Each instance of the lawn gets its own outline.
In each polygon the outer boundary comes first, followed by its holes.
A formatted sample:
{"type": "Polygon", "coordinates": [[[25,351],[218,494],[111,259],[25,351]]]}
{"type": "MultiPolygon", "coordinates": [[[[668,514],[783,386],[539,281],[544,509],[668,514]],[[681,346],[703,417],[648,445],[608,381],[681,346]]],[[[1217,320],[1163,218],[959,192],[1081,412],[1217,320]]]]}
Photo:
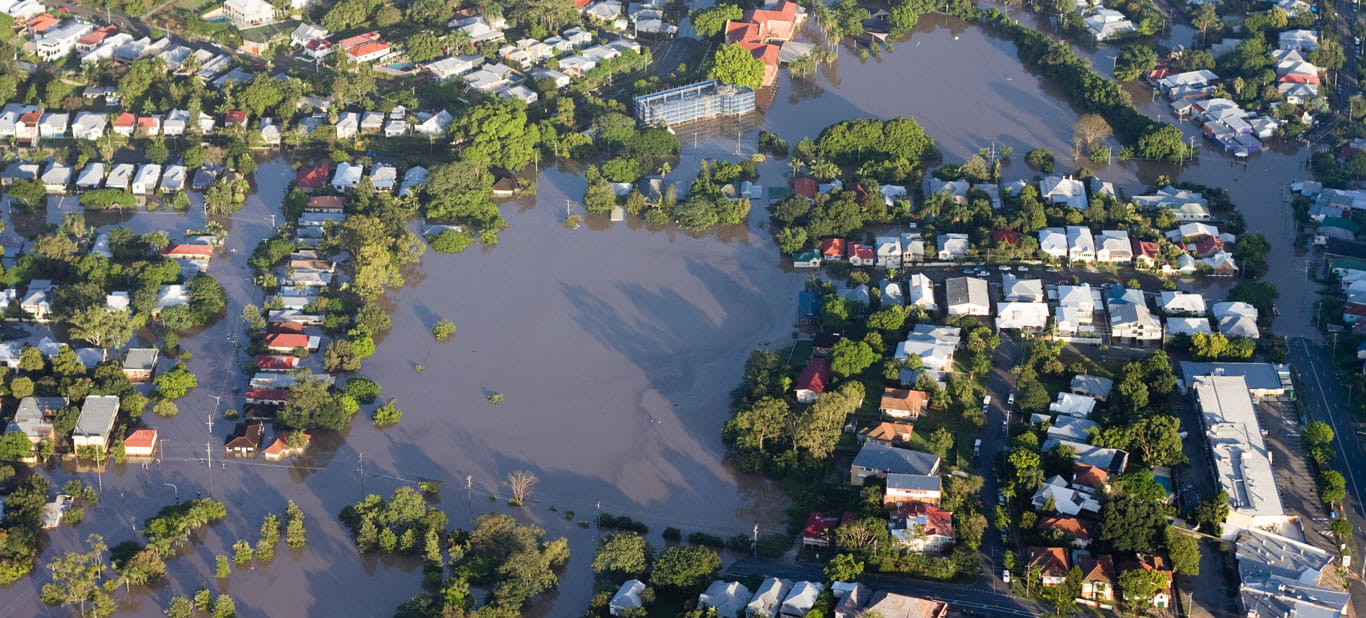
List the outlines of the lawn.
{"type": "Polygon", "coordinates": [[[910,442],[907,446],[915,450],[930,452],[928,441],[931,434],[940,427],[946,427],[955,437],[955,448],[943,457],[946,465],[958,468],[970,467],[973,444],[980,434],[980,430],[960,416],[956,415],[949,411],[932,411],[924,414],[912,422],[915,428],[910,442]]]}
{"type": "Polygon", "coordinates": [[[788,362],[791,367],[798,370],[804,368],[812,356],[814,344],[812,339],[803,338],[796,340],[791,348],[788,362]]]}

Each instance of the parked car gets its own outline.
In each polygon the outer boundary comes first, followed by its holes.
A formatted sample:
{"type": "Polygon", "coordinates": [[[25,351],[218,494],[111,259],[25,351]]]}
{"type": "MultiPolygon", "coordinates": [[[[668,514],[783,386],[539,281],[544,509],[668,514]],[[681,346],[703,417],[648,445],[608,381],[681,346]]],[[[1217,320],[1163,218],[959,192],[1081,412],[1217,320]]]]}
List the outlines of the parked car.
{"type": "Polygon", "coordinates": [[[1015,393],[1014,394],[1013,392],[1009,394],[1007,403],[1009,407],[1014,405],[1015,393]]]}
{"type": "Polygon", "coordinates": [[[1019,265],[1016,269],[1017,271],[1022,272],[1026,272],[1029,270],[1027,266],[1023,265],[1019,265]]]}
{"type": "Polygon", "coordinates": [[[1007,569],[1002,571],[1002,579],[1004,583],[1009,584],[1011,581],[1011,576],[1010,571],[1007,569]]]}

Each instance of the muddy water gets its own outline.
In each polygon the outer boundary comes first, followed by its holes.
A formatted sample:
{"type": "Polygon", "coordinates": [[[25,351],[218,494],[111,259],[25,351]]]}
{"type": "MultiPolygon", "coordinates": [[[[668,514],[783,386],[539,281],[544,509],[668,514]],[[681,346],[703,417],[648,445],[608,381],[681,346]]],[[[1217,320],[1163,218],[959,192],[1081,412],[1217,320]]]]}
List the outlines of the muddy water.
{"type": "MultiPolygon", "coordinates": [[[[542,478],[528,507],[511,511],[570,540],[574,556],[558,590],[528,614],[572,617],[582,611],[590,595],[589,557],[597,534],[574,525],[597,511],[631,515],[659,530],[668,525],[728,535],[777,526],[785,501],[774,485],[735,472],[725,462],[717,428],[726,414],[726,396],[751,348],[789,339],[800,275],[785,271],[764,227],[760,202],[750,223],[702,238],[591,218],[583,229],[567,231],[559,223],[583,193],[582,174],[571,166],[541,170],[537,196],[504,206],[509,225],[498,248],[450,256],[430,253],[406,274],[409,285],[389,299],[395,325],[365,369],[406,414],[398,426],[378,432],[363,418],[346,434],[319,435],[308,458],[288,464],[221,460],[221,440],[233,423],[212,418],[216,410],[240,406],[242,354],[228,337],[241,332],[240,308],[261,298],[259,290],[246,279],[245,259],[260,238],[269,234],[293,170],[282,159],[263,164],[255,176],[258,188],[243,210],[225,221],[231,234],[211,269],[230,293],[228,316],[184,342],[200,382],[175,419],[148,418],[165,440],[163,459],[153,466],[115,466],[101,477],[84,472],[79,478],[104,487],[104,500],[78,528],[54,531],[43,558],[75,548],[92,531],[116,544],[163,505],[204,493],[226,501],[233,515],[201,536],[203,541],[170,565],[170,582],[153,590],[135,591],[125,607],[130,615],[157,615],[172,594],[189,594],[199,584],[234,594],[243,615],[384,615],[419,590],[420,575],[413,561],[358,559],[335,513],[365,493],[382,493],[424,477],[446,481],[442,504],[458,527],[473,513],[509,509],[487,496],[508,494],[499,481],[512,470],[529,469],[542,478]],[[310,545],[301,552],[282,551],[269,567],[235,574],[226,585],[212,581],[212,559],[239,538],[254,539],[262,515],[281,510],[286,499],[294,499],[308,515],[310,545]],[[460,332],[445,345],[432,342],[428,328],[442,317],[454,321],[460,332]],[[213,444],[213,468],[203,462],[207,443],[213,444]],[[505,395],[499,406],[485,400],[492,392],[505,395]]],[[[1006,179],[1033,176],[1017,159],[1031,147],[1049,147],[1065,168],[1075,113],[1046,83],[1021,68],[1010,44],[953,18],[927,15],[915,33],[880,60],[860,61],[845,49],[839,62],[806,81],[784,78],[772,107],[751,119],[682,132],[683,154],[672,179],[685,189],[702,158],[745,158],[754,152],[755,132],[762,127],[794,142],[837,120],[869,116],[915,115],[952,163],[995,141],[1016,148],[1017,161],[1006,169],[1006,179]]],[[[1303,153],[1270,151],[1237,166],[1206,147],[1199,162],[1185,169],[1132,163],[1092,168],[1132,194],[1160,174],[1228,188],[1253,229],[1273,240],[1269,280],[1282,289],[1280,332],[1308,334],[1302,264],[1285,234],[1284,185],[1302,174],[1303,153]]],[[[190,214],[141,213],[128,223],[140,232],[163,229],[175,237],[205,221],[198,200],[190,214]]],[[[36,577],[0,592],[0,615],[42,614],[36,577]]],[[[771,160],[760,167],[764,185],[785,184],[786,164],[771,160]]],[[[53,470],[57,485],[75,473],[53,470]]],[[[1161,114],[1161,101],[1144,108],[1161,114]]],[[[61,219],[55,204],[47,219],[61,219]]]]}

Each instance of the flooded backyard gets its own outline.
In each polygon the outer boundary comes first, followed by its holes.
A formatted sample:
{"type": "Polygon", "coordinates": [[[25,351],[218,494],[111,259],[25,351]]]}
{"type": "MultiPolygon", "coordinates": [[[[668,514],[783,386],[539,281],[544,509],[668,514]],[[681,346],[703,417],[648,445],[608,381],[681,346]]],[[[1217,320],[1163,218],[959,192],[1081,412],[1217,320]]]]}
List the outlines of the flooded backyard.
{"type": "MultiPolygon", "coordinates": [[[[241,307],[263,300],[244,264],[258,240],[270,234],[293,169],[281,158],[260,166],[255,194],[229,222],[228,240],[210,269],[230,294],[226,317],[184,343],[200,382],[173,419],[145,417],[166,443],[159,464],[113,467],[99,478],[86,472],[78,478],[103,485],[103,500],[78,527],[54,530],[41,562],[77,547],[93,531],[112,544],[132,538],[144,520],[163,506],[201,494],[228,502],[230,515],[169,566],[167,585],[132,595],[126,615],[157,616],[170,597],[205,585],[234,595],[242,615],[384,615],[419,591],[421,575],[416,561],[359,559],[336,514],[358,498],[428,478],[443,481],[442,504],[454,526],[465,526],[471,514],[510,509],[488,495],[508,496],[500,481],[511,471],[526,469],[541,477],[528,506],[509,511],[571,541],[572,558],[555,593],[527,613],[538,616],[579,616],[591,597],[590,561],[597,532],[576,525],[598,512],[629,515],[650,525],[654,536],[666,526],[727,536],[779,529],[786,500],[775,484],[730,469],[718,433],[745,359],[752,348],[790,341],[802,275],[787,271],[765,227],[764,202],[756,202],[748,224],[703,237],[595,219],[578,231],[562,227],[567,203],[577,211],[585,181],[575,167],[541,169],[536,197],[508,203],[499,247],[451,256],[430,252],[405,275],[408,285],[387,300],[394,325],[361,373],[378,381],[405,414],[398,426],[376,431],[363,411],[344,435],[321,435],[306,457],[291,464],[219,459],[231,421],[210,421],[213,411],[238,407],[247,379],[239,367],[246,358],[230,338],[241,334],[241,307]],[[219,585],[212,577],[214,557],[240,538],[254,540],[263,514],[281,511],[290,498],[308,515],[309,545],[219,585]],[[436,344],[430,326],[444,317],[460,329],[448,344],[436,344]],[[499,406],[486,401],[493,392],[505,395],[499,406]],[[206,446],[214,452],[212,469],[204,464],[206,446]]],[[[684,153],[670,178],[685,189],[702,159],[753,155],[758,128],[795,142],[840,119],[913,115],[940,146],[947,162],[958,162],[994,142],[1016,149],[1005,179],[1034,176],[1020,160],[1031,147],[1049,148],[1067,170],[1075,111],[1048,84],[1021,68],[1012,45],[958,19],[925,16],[916,32],[880,59],[860,60],[843,47],[838,63],[803,81],[783,77],[773,106],[748,121],[680,131],[684,153]]],[[[1253,230],[1272,241],[1270,281],[1282,289],[1280,333],[1308,334],[1311,327],[1294,305],[1305,302],[1304,259],[1291,249],[1283,186],[1302,175],[1307,150],[1269,151],[1238,165],[1206,147],[1199,162],[1185,169],[1134,163],[1089,166],[1132,196],[1159,175],[1227,188],[1253,230]]],[[[175,238],[205,221],[197,199],[191,214],[140,213],[128,224],[138,231],[165,230],[175,238]]],[[[41,615],[39,575],[0,592],[0,615],[41,615]]],[[[764,185],[786,184],[787,164],[771,160],[760,167],[764,185]]],[[[48,220],[60,220],[62,209],[49,208],[48,220]]],[[[72,474],[54,470],[57,486],[72,474]]]]}

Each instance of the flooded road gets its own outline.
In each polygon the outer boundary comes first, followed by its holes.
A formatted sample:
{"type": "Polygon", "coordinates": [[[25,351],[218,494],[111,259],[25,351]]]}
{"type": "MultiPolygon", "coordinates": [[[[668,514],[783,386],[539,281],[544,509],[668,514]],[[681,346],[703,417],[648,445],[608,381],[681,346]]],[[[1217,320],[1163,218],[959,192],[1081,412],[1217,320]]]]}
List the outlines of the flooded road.
{"type": "MultiPolygon", "coordinates": [[[[667,525],[721,535],[776,530],[787,502],[774,484],[734,472],[726,463],[717,430],[727,414],[727,398],[751,349],[790,340],[801,275],[786,271],[766,229],[762,202],[755,203],[750,223],[700,238],[593,218],[579,231],[561,227],[567,202],[579,207],[584,177],[573,167],[542,169],[536,196],[503,207],[509,225],[496,248],[449,256],[430,252],[405,275],[409,285],[388,299],[395,325],[361,372],[377,380],[405,413],[401,424],[380,432],[370,424],[366,407],[346,435],[319,435],[307,457],[288,464],[222,459],[222,438],[234,424],[213,414],[240,405],[245,357],[229,337],[241,335],[240,308],[263,299],[244,267],[247,255],[270,230],[294,170],[281,158],[261,165],[249,203],[228,220],[229,236],[210,269],[230,294],[226,317],[184,342],[199,382],[174,419],[145,418],[161,431],[165,456],[153,466],[114,466],[103,475],[73,475],[103,487],[103,500],[78,527],[53,531],[41,561],[77,547],[91,531],[101,533],[111,545],[126,539],[161,507],[202,493],[228,502],[231,515],[169,566],[169,583],[133,594],[123,607],[127,615],[154,616],[173,594],[188,594],[201,585],[234,594],[242,615],[386,615],[420,589],[420,574],[415,561],[359,559],[335,514],[361,497],[427,478],[445,481],[441,504],[457,527],[479,512],[504,509],[570,539],[573,556],[557,591],[527,613],[536,616],[579,616],[591,596],[590,562],[597,532],[576,525],[599,511],[630,516],[650,524],[653,537],[667,525]],[[239,539],[255,540],[262,515],[282,511],[287,499],[295,500],[308,516],[309,546],[299,551],[281,550],[271,566],[235,574],[225,585],[212,580],[213,558],[239,539]],[[526,508],[508,509],[502,478],[524,468],[542,479],[526,508]],[[433,342],[429,327],[447,318],[460,330],[446,345],[433,342]],[[206,446],[213,451],[213,468],[204,465],[206,446]],[[505,396],[497,406],[485,399],[494,392],[505,396]]],[[[994,142],[1016,149],[1005,179],[1033,177],[1020,159],[1030,147],[1050,148],[1067,170],[1075,111],[1049,85],[1020,67],[1012,45],[958,19],[934,15],[881,59],[860,60],[843,47],[839,62],[806,81],[783,77],[773,106],[749,120],[680,131],[684,153],[670,178],[686,189],[703,157],[735,159],[753,154],[759,127],[795,142],[840,119],[914,115],[941,147],[947,162],[957,162],[994,142]]],[[[1265,152],[1237,166],[1206,146],[1198,163],[1184,169],[1135,163],[1092,166],[1098,175],[1134,195],[1159,175],[1227,188],[1253,230],[1272,241],[1268,280],[1281,288],[1279,333],[1309,336],[1304,262],[1291,248],[1283,187],[1302,174],[1307,152],[1265,152]]],[[[175,239],[205,221],[198,198],[190,214],[138,213],[128,225],[140,232],[164,229],[175,239]]],[[[38,602],[41,575],[0,592],[0,615],[59,614],[38,602]]],[[[762,185],[786,184],[786,162],[771,160],[760,166],[762,185]]],[[[48,220],[59,222],[62,208],[49,208],[48,220]]],[[[55,469],[57,486],[74,474],[55,469]]],[[[1143,106],[1155,114],[1166,106],[1160,101],[1143,106]]]]}

